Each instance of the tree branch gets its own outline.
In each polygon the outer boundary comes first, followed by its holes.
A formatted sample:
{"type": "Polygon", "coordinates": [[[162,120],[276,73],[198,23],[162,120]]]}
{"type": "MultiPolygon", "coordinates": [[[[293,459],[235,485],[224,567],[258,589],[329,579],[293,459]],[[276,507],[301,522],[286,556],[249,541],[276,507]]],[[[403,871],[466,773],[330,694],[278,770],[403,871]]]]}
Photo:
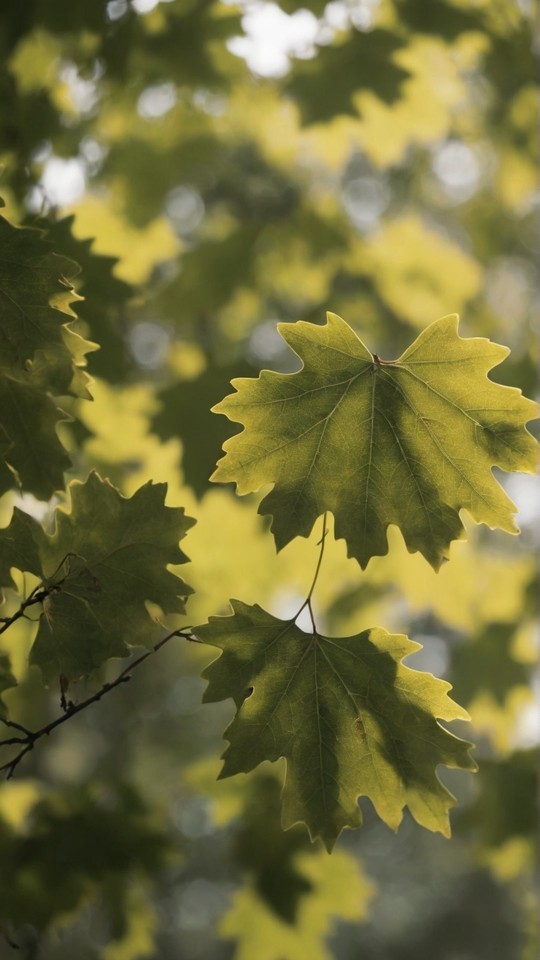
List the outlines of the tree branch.
{"type": "Polygon", "coordinates": [[[19,619],[26,615],[27,608],[38,603],[42,603],[45,598],[57,587],[56,584],[48,588],[36,588],[29,596],[26,600],[22,602],[18,610],[12,616],[0,618],[0,635],[4,632],[14,623],[19,619]]]}
{"type": "Polygon", "coordinates": [[[66,562],[72,558],[76,558],[85,561],[80,555],[70,551],[65,555],[57,566],[50,578],[50,582],[46,585],[43,581],[37,584],[26,599],[21,604],[19,608],[14,614],[9,617],[0,617],[0,635],[19,619],[25,616],[27,608],[38,603],[42,603],[50,594],[60,590],[68,575],[69,571],[69,565],[66,575],[58,580],[54,580],[66,562]]]}
{"type": "MultiPolygon", "coordinates": [[[[6,779],[10,779],[14,776],[15,770],[26,754],[34,748],[35,743],[43,737],[49,735],[57,728],[77,714],[81,712],[117,687],[131,679],[132,671],[157,652],[173,637],[181,637],[195,643],[201,642],[192,635],[188,628],[172,631],[155,644],[152,649],[147,651],[127,665],[112,682],[107,682],[94,694],[77,704],[70,701],[65,705],[65,711],[58,717],[36,731],[31,731],[20,724],[0,717],[0,721],[6,726],[17,730],[21,735],[0,740],[0,747],[17,745],[21,748],[14,758],[0,766],[0,773],[6,772],[6,779]]],[[[35,597],[31,602],[40,602],[35,597]]],[[[27,607],[30,601],[26,601],[27,607]]]]}

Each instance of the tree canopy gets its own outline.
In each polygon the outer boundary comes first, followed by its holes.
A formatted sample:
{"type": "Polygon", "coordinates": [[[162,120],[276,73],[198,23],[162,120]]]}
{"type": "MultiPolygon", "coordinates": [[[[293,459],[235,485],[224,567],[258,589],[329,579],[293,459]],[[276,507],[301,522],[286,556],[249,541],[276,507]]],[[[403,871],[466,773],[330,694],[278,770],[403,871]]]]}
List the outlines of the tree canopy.
{"type": "Polygon", "coordinates": [[[82,960],[228,960],[351,960],[361,955],[390,960],[534,960],[536,941],[533,888],[539,721],[533,698],[536,500],[534,418],[538,343],[531,332],[537,306],[538,88],[533,49],[533,12],[526,3],[398,0],[276,2],[264,0],[3,0],[0,9],[0,764],[0,955],[82,960]]]}

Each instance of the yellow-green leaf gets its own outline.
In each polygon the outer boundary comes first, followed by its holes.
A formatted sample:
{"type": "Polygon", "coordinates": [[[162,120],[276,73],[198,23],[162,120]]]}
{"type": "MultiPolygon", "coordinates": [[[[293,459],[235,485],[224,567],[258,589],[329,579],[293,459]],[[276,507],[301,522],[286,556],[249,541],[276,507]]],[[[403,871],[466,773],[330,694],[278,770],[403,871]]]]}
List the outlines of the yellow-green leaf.
{"type": "Polygon", "coordinates": [[[420,647],[406,637],[375,628],[347,638],[331,638],[301,631],[293,620],[282,622],[258,607],[231,600],[234,616],[211,618],[209,624],[194,628],[195,635],[202,641],[221,648],[223,654],[206,669],[203,675],[209,682],[204,700],[210,702],[233,698],[238,712],[225,734],[231,745],[226,749],[221,777],[252,770],[263,761],[287,758],[287,774],[283,794],[283,827],[288,827],[299,821],[305,822],[312,837],[320,836],[329,850],[344,826],[360,826],[362,819],[357,797],[368,796],[380,817],[394,830],[400,825],[405,804],[419,824],[449,836],[448,810],[455,800],[435,775],[438,763],[470,770],[476,767],[468,753],[471,745],[448,732],[437,720],[469,719],[467,713],[447,696],[450,684],[404,666],[401,661],[420,647]]]}
{"type": "Polygon", "coordinates": [[[503,360],[509,350],[482,338],[460,338],[456,314],[431,323],[397,361],[386,361],[372,355],[348,324],[331,313],[324,327],[304,322],[280,325],[280,333],[305,364],[298,373],[285,374],[263,371],[258,379],[233,380],[236,391],[213,409],[246,426],[243,432],[224,443],[225,455],[211,479],[220,482],[236,481],[239,494],[251,492],[268,482],[275,486],[261,503],[260,512],[273,515],[272,529],[279,550],[297,535],[308,536],[316,519],[325,511],[334,512],[336,536],[346,540],[349,554],[365,567],[371,557],[387,553],[387,528],[392,523],[400,527],[409,552],[420,551],[436,570],[448,555],[450,542],[465,535],[459,512],[464,507],[477,522],[515,533],[514,505],[492,474],[493,469],[534,471],[538,445],[523,425],[535,416],[536,405],[517,390],[488,380],[487,372],[503,360]]]}

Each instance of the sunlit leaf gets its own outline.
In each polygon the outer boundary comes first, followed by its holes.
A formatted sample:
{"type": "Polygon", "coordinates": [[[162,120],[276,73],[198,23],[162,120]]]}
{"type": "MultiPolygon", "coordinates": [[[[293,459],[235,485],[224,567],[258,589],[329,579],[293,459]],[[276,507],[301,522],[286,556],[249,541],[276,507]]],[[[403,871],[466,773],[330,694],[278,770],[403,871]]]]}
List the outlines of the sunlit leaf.
{"type": "Polygon", "coordinates": [[[255,955],[262,960],[304,960],[308,955],[311,960],[331,960],[333,955],[324,942],[333,930],[335,918],[357,922],[365,919],[374,895],[374,887],[364,876],[355,858],[344,851],[336,851],[330,859],[321,851],[313,855],[305,853],[297,855],[295,867],[299,874],[311,888],[310,894],[304,897],[294,926],[277,916],[251,885],[235,894],[230,910],[222,919],[219,930],[224,939],[237,941],[233,960],[250,960],[255,955]]]}
{"type": "Polygon", "coordinates": [[[478,292],[483,274],[477,262],[450,240],[430,229],[417,216],[405,216],[389,222],[367,243],[359,242],[353,245],[348,261],[350,271],[371,277],[380,296],[390,309],[413,326],[422,329],[436,316],[442,315],[450,302],[460,311],[478,292]]]}
{"type": "Polygon", "coordinates": [[[325,327],[307,324],[281,325],[280,332],[305,363],[300,373],[286,375],[263,371],[258,379],[232,382],[238,390],[213,409],[246,426],[244,431],[225,443],[226,455],[220,462],[212,479],[218,482],[235,481],[240,495],[257,489],[264,483],[274,482],[274,490],[261,502],[260,512],[273,514],[273,532],[279,549],[298,535],[308,536],[317,517],[329,509],[336,518],[336,536],[345,538],[349,552],[364,568],[372,556],[387,553],[387,526],[397,524],[410,552],[420,551],[436,570],[447,555],[450,542],[465,533],[458,511],[465,507],[477,522],[515,533],[514,506],[492,475],[492,465],[508,470],[535,470],[538,446],[523,425],[535,415],[536,406],[515,389],[502,387],[487,379],[486,373],[507,355],[507,349],[484,339],[461,339],[455,314],[432,323],[397,361],[383,361],[372,355],[344,320],[329,313],[325,327]]]}
{"type": "Polygon", "coordinates": [[[147,281],[156,264],[172,259],[177,254],[180,244],[169,223],[162,217],[154,219],[143,229],[136,229],[109,204],[97,197],[87,197],[78,204],[74,213],[73,230],[74,236],[84,240],[90,236],[94,238],[94,251],[101,255],[117,258],[114,270],[117,277],[126,282],[135,284],[147,281]]]}

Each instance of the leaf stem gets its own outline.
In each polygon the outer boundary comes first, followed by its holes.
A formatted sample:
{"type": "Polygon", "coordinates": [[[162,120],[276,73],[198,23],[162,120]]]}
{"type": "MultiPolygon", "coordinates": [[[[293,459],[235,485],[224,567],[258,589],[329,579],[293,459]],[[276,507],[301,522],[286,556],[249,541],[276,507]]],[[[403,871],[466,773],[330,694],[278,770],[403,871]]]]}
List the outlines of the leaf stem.
{"type": "Polygon", "coordinates": [[[313,610],[311,600],[315,587],[317,583],[322,563],[324,552],[326,539],[328,531],[327,526],[327,511],[323,516],[323,527],[321,539],[319,540],[320,549],[313,579],[306,598],[293,618],[293,622],[297,620],[301,612],[307,607],[309,611],[310,616],[314,632],[317,633],[313,610]]]}
{"type": "Polygon", "coordinates": [[[319,542],[320,550],[318,559],[312,583],[309,590],[306,600],[306,604],[310,603],[318,578],[320,572],[325,546],[326,537],[328,532],[327,527],[327,513],[325,512],[323,516],[323,529],[321,539],[319,542]]]}
{"type": "Polygon", "coordinates": [[[23,735],[0,740],[0,747],[4,746],[19,745],[20,749],[17,755],[11,760],[0,766],[0,773],[6,772],[6,780],[12,778],[18,765],[27,753],[31,751],[37,741],[51,733],[58,727],[94,703],[98,702],[104,696],[120,685],[130,680],[132,671],[157,652],[171,639],[176,636],[195,642],[200,642],[192,635],[188,627],[170,632],[150,649],[127,665],[112,682],[107,682],[94,694],[77,704],[70,701],[65,705],[65,712],[36,731],[31,731],[19,724],[3,718],[0,719],[6,726],[14,728],[23,735]]]}

